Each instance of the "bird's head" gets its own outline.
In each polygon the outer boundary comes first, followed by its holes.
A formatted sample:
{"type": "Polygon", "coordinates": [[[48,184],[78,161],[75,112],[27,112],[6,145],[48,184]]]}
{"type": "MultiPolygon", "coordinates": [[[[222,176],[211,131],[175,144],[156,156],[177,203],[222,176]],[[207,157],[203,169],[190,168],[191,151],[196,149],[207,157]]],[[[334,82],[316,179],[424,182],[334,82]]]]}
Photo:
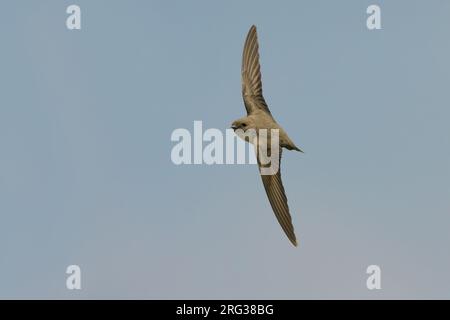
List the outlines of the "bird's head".
{"type": "Polygon", "coordinates": [[[245,118],[239,119],[234,121],[231,126],[231,128],[235,131],[239,129],[243,130],[244,132],[253,126],[251,126],[251,121],[247,117],[245,118]]]}

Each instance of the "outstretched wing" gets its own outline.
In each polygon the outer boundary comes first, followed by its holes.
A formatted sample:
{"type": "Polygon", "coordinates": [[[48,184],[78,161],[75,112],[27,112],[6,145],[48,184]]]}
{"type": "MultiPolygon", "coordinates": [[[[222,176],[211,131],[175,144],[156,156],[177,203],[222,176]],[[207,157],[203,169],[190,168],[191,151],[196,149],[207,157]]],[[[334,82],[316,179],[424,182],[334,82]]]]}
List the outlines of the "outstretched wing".
{"type": "MultiPolygon", "coordinates": [[[[292,219],[290,214],[286,196],[281,177],[281,149],[280,147],[279,156],[279,167],[277,173],[272,175],[261,175],[264,187],[270,203],[272,208],[279,223],[287,236],[294,246],[297,246],[296,236],[294,232],[294,228],[292,223],[292,219]]],[[[258,164],[261,171],[261,165],[258,159],[258,164]]]]}
{"type": "Polygon", "coordinates": [[[270,111],[266,103],[262,94],[262,86],[259,59],[259,50],[256,27],[253,25],[249,31],[244,45],[241,74],[242,78],[242,94],[247,113],[249,115],[257,110],[262,110],[270,114],[270,111]]]}

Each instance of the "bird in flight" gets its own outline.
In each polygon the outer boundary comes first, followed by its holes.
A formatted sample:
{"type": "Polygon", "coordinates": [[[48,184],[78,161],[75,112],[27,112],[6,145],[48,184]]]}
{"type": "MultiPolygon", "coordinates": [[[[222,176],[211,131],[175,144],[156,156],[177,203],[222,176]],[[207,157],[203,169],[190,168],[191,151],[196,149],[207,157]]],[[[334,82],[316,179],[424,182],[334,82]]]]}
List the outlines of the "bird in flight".
{"type": "Polygon", "coordinates": [[[259,58],[259,47],[256,27],[253,25],[250,29],[246,38],[243,51],[241,75],[242,79],[242,94],[247,114],[248,115],[233,122],[231,128],[243,139],[255,145],[255,150],[257,150],[257,144],[265,141],[265,147],[268,153],[276,151],[278,163],[276,171],[271,174],[263,174],[263,169],[268,166],[263,162],[259,153],[257,152],[258,165],[263,184],[271,206],[279,223],[287,236],[294,246],[298,246],[284,188],[282,183],[279,165],[281,161],[282,148],[303,152],[292,141],[282,127],[277,124],[268,107],[263,96],[259,58]],[[260,138],[261,129],[265,129],[265,133],[269,131],[268,140],[272,139],[270,134],[274,128],[278,135],[278,141],[277,150],[272,150],[274,146],[266,140],[260,138]],[[251,138],[241,135],[251,130],[256,133],[257,142],[251,138]]]}

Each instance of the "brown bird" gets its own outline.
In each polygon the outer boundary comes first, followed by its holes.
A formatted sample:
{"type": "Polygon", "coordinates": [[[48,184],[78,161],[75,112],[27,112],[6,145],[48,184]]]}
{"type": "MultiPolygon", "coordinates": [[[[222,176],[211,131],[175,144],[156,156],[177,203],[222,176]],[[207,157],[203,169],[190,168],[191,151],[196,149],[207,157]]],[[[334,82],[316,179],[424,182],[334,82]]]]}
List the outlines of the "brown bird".
{"type": "Polygon", "coordinates": [[[292,243],[297,247],[297,242],[284,188],[282,183],[279,165],[281,161],[282,148],[303,152],[292,141],[282,127],[277,124],[268,107],[263,96],[259,58],[259,48],[256,28],[253,24],[249,31],[244,45],[241,74],[242,78],[242,93],[245,107],[247,112],[247,116],[237,120],[232,123],[233,130],[243,139],[255,145],[255,150],[264,142],[268,157],[273,153],[271,145],[272,140],[270,132],[273,128],[278,134],[278,139],[279,143],[275,150],[278,153],[276,171],[271,174],[262,173],[268,166],[267,162],[261,158],[261,154],[257,152],[257,157],[259,169],[265,190],[272,208],[279,223],[287,236],[292,243]],[[268,139],[262,139],[261,129],[265,129],[268,139]],[[246,134],[251,131],[255,132],[257,140],[246,134]]]}

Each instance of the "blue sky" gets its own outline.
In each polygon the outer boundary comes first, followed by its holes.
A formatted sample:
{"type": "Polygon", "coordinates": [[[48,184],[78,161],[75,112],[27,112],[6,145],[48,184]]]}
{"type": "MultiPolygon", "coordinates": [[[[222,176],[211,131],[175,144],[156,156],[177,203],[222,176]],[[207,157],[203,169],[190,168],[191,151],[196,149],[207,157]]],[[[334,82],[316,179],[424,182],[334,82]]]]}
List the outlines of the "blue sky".
{"type": "Polygon", "coordinates": [[[0,298],[368,298],[450,298],[450,257],[448,253],[450,216],[450,130],[449,126],[450,38],[449,1],[377,1],[381,8],[382,30],[370,31],[366,28],[366,9],[373,1],[162,1],[47,1],[4,1],[0,14],[2,49],[0,56],[0,259],[0,298]],[[283,178],[300,247],[292,248],[270,210],[256,167],[248,165],[176,166],[170,160],[172,130],[179,128],[193,129],[193,120],[202,120],[205,128],[227,129],[232,121],[246,114],[241,98],[240,69],[242,46],[250,25],[258,26],[264,94],[274,116],[306,154],[285,152],[282,166],[283,178]],[[70,31],[65,28],[66,6],[76,2],[82,9],[82,30],[70,31]],[[65,268],[72,263],[82,268],[82,291],[67,291],[65,268]],[[365,270],[372,263],[382,267],[382,290],[367,291],[365,270]]]}

